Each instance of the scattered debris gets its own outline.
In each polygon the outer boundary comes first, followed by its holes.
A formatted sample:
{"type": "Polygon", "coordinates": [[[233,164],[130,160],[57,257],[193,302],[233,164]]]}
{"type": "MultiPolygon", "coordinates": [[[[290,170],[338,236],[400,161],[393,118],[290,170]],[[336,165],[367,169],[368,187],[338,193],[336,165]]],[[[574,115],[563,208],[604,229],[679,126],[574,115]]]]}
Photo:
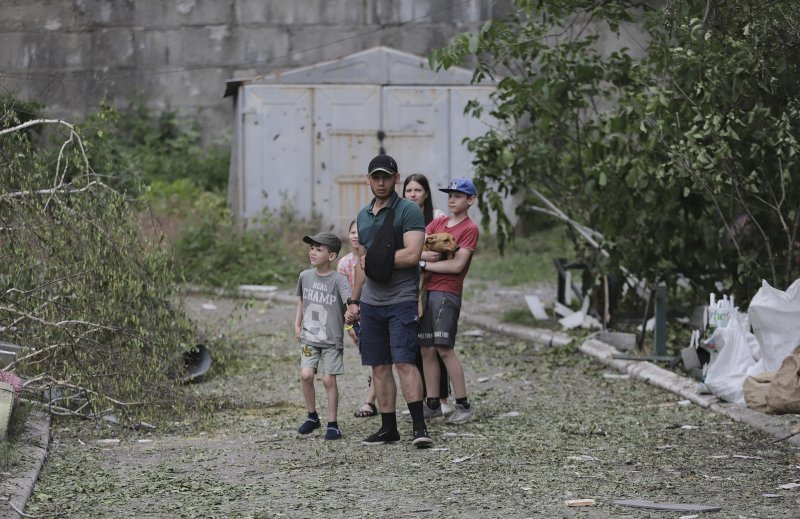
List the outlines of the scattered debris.
{"type": "Polygon", "coordinates": [[[561,317],[566,317],[575,313],[572,309],[556,301],[554,304],[554,312],[558,315],[563,316],[561,317]]]}
{"type": "Polygon", "coordinates": [[[528,295],[530,296],[525,296],[525,300],[529,309],[536,320],[547,320],[548,318],[547,314],[543,305],[538,297],[534,295],[528,295]]]}
{"type": "Polygon", "coordinates": [[[762,460],[763,458],[759,456],[755,456],[743,455],[736,454],[732,455],[732,458],[744,459],[755,460],[762,460]]]}
{"type": "MultiPolygon", "coordinates": [[[[701,368],[701,362],[698,355],[696,346],[691,345],[681,349],[681,357],[685,371],[689,371],[701,368]]],[[[692,336],[692,342],[699,340],[699,332],[695,330],[692,336]],[[697,335],[694,335],[696,331],[697,335]]]]}
{"type": "Polygon", "coordinates": [[[484,336],[484,331],[480,329],[474,328],[476,329],[467,330],[462,333],[460,333],[460,335],[465,336],[476,337],[480,337],[484,336]]]}
{"type": "Polygon", "coordinates": [[[661,503],[640,499],[632,499],[628,500],[623,500],[613,501],[613,503],[622,506],[659,510],[670,511],[704,512],[721,510],[721,507],[704,505],[673,503],[661,503]]]}
{"type": "Polygon", "coordinates": [[[212,303],[203,303],[201,306],[202,309],[205,310],[209,311],[213,311],[217,310],[217,306],[212,303]]]}
{"type": "Polygon", "coordinates": [[[688,406],[692,405],[692,402],[689,400],[681,400],[677,402],[678,405],[683,406],[688,406]]]}
{"type": "Polygon", "coordinates": [[[460,457],[462,458],[457,458],[452,461],[453,464],[455,464],[463,462],[472,458],[473,456],[469,455],[471,456],[460,457]]]}
{"type": "Polygon", "coordinates": [[[579,507],[594,506],[598,503],[593,499],[576,499],[572,500],[567,500],[563,503],[569,507],[579,507]]]}
{"type": "Polygon", "coordinates": [[[800,483],[786,483],[788,484],[783,484],[778,486],[777,488],[781,489],[788,490],[794,489],[800,487],[800,483]]]}
{"type": "Polygon", "coordinates": [[[184,361],[185,375],[181,382],[186,383],[190,382],[198,378],[207,373],[211,366],[212,362],[210,351],[202,344],[198,344],[191,350],[184,352],[184,361]]]}
{"type": "Polygon", "coordinates": [[[577,313],[562,305],[556,310],[557,313],[562,314],[568,312],[565,316],[557,321],[566,329],[570,329],[580,327],[588,329],[602,329],[602,324],[596,319],[588,314],[589,306],[590,302],[588,297],[585,297],[581,308],[577,313]]]}
{"type": "Polygon", "coordinates": [[[700,426],[692,425],[683,425],[679,428],[687,430],[696,430],[700,429],[700,426]]]}
{"type": "Polygon", "coordinates": [[[520,416],[520,413],[516,411],[513,411],[505,413],[498,415],[497,414],[497,418],[503,418],[516,417],[520,416]]]}
{"type": "Polygon", "coordinates": [[[679,519],[696,519],[700,517],[698,514],[692,514],[694,515],[690,515],[680,516],[679,519]]]}
{"type": "Polygon", "coordinates": [[[601,375],[606,379],[619,379],[623,380],[628,379],[631,377],[627,374],[605,373],[601,375]]]}
{"type": "Polygon", "coordinates": [[[632,351],[636,346],[637,336],[633,333],[620,332],[603,331],[595,333],[594,337],[600,341],[609,344],[622,351],[632,351]]]}
{"type": "Polygon", "coordinates": [[[120,439],[109,438],[111,439],[101,439],[97,440],[97,443],[104,444],[116,444],[120,443],[120,439]]]}
{"type": "Polygon", "coordinates": [[[763,494],[762,493],[762,497],[771,498],[778,498],[782,497],[781,494],[767,493],[763,494]]]}
{"type": "Polygon", "coordinates": [[[490,378],[488,377],[482,377],[478,379],[477,382],[482,383],[484,383],[490,380],[490,378]]]}
{"type": "Polygon", "coordinates": [[[589,462],[600,461],[599,459],[589,455],[579,455],[575,456],[568,456],[567,459],[570,460],[578,461],[583,462],[589,462]]]}

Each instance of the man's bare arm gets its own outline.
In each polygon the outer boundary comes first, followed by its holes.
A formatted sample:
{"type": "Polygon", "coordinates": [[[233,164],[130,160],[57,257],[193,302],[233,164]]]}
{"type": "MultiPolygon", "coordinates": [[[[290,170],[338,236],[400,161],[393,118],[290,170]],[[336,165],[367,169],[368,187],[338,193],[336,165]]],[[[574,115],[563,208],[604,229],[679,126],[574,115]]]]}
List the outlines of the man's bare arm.
{"type": "Polygon", "coordinates": [[[403,233],[403,249],[398,249],[395,253],[395,268],[408,268],[417,265],[420,259],[426,234],[422,231],[411,230],[403,233]]]}

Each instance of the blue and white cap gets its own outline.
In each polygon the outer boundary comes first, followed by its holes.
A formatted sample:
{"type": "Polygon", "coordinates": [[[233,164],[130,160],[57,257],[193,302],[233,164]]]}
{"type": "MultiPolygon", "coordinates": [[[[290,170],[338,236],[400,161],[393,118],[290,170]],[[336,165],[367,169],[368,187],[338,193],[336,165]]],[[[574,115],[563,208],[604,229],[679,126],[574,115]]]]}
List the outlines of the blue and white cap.
{"type": "Polygon", "coordinates": [[[446,193],[453,192],[460,192],[466,194],[470,196],[476,196],[477,194],[476,188],[470,179],[462,177],[457,177],[449,183],[447,188],[442,188],[438,190],[446,193]]]}

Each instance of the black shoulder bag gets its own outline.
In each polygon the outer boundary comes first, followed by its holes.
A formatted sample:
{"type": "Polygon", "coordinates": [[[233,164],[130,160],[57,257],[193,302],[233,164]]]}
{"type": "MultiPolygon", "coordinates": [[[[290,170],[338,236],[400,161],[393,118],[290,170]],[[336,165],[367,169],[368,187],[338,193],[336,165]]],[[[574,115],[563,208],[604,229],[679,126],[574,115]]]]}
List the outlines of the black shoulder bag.
{"type": "Polygon", "coordinates": [[[387,283],[391,278],[394,266],[395,250],[394,217],[394,209],[399,202],[399,195],[396,201],[388,208],[381,227],[378,231],[366,253],[365,260],[365,275],[374,281],[381,283],[387,283]]]}

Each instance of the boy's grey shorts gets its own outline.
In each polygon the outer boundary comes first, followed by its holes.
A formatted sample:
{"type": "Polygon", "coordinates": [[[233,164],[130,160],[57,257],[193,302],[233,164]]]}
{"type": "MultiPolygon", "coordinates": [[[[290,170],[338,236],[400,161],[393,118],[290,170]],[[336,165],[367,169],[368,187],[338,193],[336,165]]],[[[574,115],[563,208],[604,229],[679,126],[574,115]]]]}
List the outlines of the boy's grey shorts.
{"type": "Polygon", "coordinates": [[[453,348],[455,343],[457,328],[461,305],[461,297],[450,292],[434,291],[428,291],[423,297],[423,315],[420,321],[420,331],[418,335],[419,346],[441,346],[453,348]]]}
{"type": "Polygon", "coordinates": [[[310,368],[328,375],[340,375],[344,373],[343,358],[343,350],[335,347],[328,347],[322,348],[305,344],[301,344],[300,356],[301,358],[301,368],[310,368]],[[321,369],[317,370],[321,360],[321,369]]]}

